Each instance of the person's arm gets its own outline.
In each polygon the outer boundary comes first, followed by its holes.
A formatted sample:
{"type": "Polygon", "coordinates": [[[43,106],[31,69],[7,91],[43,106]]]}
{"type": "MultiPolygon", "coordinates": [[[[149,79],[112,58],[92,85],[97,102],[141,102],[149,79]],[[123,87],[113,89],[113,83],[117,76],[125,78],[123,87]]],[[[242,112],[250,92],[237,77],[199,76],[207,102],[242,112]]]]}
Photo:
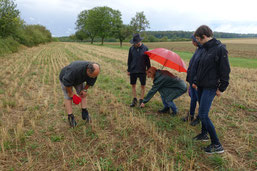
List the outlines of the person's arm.
{"type": "MultiPolygon", "coordinates": [[[[148,55],[144,54],[145,56],[147,69],[148,70],[151,66],[150,60],[148,55]]],[[[148,48],[146,48],[146,51],[148,51],[148,48]]]]}
{"type": "Polygon", "coordinates": [[[84,89],[85,90],[86,90],[91,86],[87,84],[86,85],[84,89]]]}
{"type": "Polygon", "coordinates": [[[130,47],[129,51],[127,64],[128,68],[127,70],[128,74],[130,73],[130,69],[132,58],[131,48],[130,47]]]}
{"type": "Polygon", "coordinates": [[[161,87],[162,86],[164,81],[163,80],[162,78],[157,79],[159,80],[154,81],[154,83],[151,89],[143,100],[143,102],[144,104],[148,102],[149,100],[150,102],[150,100],[161,87]]]}
{"type": "Polygon", "coordinates": [[[219,64],[218,68],[219,78],[218,90],[221,92],[224,92],[228,86],[229,84],[229,80],[230,66],[228,58],[228,53],[225,47],[222,46],[220,49],[219,64]]]}

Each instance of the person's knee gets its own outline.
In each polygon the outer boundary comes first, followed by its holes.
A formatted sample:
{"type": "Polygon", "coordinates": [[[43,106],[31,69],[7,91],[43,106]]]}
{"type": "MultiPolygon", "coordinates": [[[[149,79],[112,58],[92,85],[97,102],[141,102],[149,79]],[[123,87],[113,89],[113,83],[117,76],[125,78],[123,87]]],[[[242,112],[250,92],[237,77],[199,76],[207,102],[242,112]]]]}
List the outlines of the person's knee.
{"type": "Polygon", "coordinates": [[[208,115],[200,114],[199,113],[199,117],[201,121],[205,121],[209,120],[209,119],[208,115]]]}
{"type": "Polygon", "coordinates": [[[132,88],[136,88],[136,84],[132,84],[132,86],[131,84],[132,88]]]}
{"type": "Polygon", "coordinates": [[[141,89],[145,89],[145,85],[141,85],[141,89]]]}

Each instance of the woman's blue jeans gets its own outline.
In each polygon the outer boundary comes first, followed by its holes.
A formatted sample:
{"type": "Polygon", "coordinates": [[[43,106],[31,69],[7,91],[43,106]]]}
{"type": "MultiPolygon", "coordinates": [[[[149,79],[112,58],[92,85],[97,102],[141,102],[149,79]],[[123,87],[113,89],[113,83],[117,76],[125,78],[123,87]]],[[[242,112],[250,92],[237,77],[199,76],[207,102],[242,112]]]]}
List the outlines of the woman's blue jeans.
{"type": "Polygon", "coordinates": [[[172,101],[166,101],[164,97],[162,95],[161,97],[162,101],[165,108],[169,107],[169,109],[170,107],[175,114],[177,113],[177,108],[174,102],[172,101]]]}
{"type": "Polygon", "coordinates": [[[213,124],[208,116],[209,111],[213,100],[216,94],[216,89],[212,89],[202,88],[198,87],[198,91],[199,103],[199,117],[201,121],[202,125],[202,134],[206,134],[209,133],[212,143],[213,144],[220,144],[219,140],[217,136],[215,128],[213,124]]]}
{"type": "Polygon", "coordinates": [[[197,90],[192,87],[192,86],[191,84],[189,88],[191,100],[190,105],[190,114],[193,118],[194,116],[196,107],[198,99],[198,95],[197,90]]]}

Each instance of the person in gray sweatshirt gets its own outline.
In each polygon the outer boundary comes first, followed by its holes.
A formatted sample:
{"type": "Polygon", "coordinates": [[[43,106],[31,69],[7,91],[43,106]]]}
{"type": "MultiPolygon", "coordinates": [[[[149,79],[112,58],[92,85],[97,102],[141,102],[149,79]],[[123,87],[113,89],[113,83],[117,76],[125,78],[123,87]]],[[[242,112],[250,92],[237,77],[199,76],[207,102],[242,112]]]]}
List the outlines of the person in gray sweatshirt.
{"type": "Polygon", "coordinates": [[[75,127],[77,123],[76,122],[75,118],[72,112],[72,100],[75,104],[79,104],[81,101],[82,115],[82,119],[87,121],[88,122],[90,121],[90,117],[87,108],[86,100],[87,94],[87,90],[89,87],[94,85],[100,72],[100,65],[96,63],[87,61],[75,61],[70,64],[62,69],[60,73],[59,78],[64,95],[66,112],[68,113],[68,117],[69,123],[71,127],[75,127]],[[73,86],[76,90],[77,95],[78,93],[78,97],[73,91],[73,86]]]}

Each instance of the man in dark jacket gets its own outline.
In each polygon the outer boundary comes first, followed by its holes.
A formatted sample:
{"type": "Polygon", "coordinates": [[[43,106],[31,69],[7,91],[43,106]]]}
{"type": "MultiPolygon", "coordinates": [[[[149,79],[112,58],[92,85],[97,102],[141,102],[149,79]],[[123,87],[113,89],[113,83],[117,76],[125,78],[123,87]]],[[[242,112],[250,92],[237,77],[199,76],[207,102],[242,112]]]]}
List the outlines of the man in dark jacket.
{"type": "Polygon", "coordinates": [[[73,114],[72,113],[72,100],[75,104],[79,104],[81,100],[82,115],[82,119],[88,121],[90,121],[90,117],[88,113],[88,111],[86,107],[86,101],[87,89],[95,84],[98,75],[100,71],[100,67],[99,64],[91,62],[85,61],[75,61],[70,64],[62,69],[60,73],[59,78],[64,95],[65,101],[65,107],[68,114],[68,117],[69,123],[71,127],[75,127],[77,123],[76,122],[73,114]],[[77,93],[79,97],[75,94],[74,93],[72,89],[73,87],[75,88],[77,93]],[[86,86],[85,84],[84,82],[86,82],[86,86]]]}
{"type": "Polygon", "coordinates": [[[211,140],[211,144],[205,148],[205,152],[210,154],[215,153],[223,153],[224,150],[217,136],[215,128],[208,115],[212,102],[215,96],[220,96],[225,91],[229,84],[229,79],[230,67],[226,47],[219,41],[213,38],[213,33],[211,29],[206,25],[202,25],[195,31],[194,35],[199,43],[202,44],[203,50],[199,58],[199,61],[196,67],[196,75],[193,80],[193,88],[197,89],[198,93],[199,103],[199,111],[198,113],[202,123],[202,129],[201,133],[194,138],[195,140],[208,141],[207,132],[210,136],[211,140]]]}
{"type": "Polygon", "coordinates": [[[146,79],[146,70],[150,68],[150,60],[148,56],[144,54],[144,52],[149,50],[148,49],[143,43],[142,45],[142,39],[139,34],[134,34],[133,37],[133,39],[129,42],[134,45],[132,45],[129,50],[128,59],[127,65],[128,65],[127,73],[130,77],[130,83],[132,86],[132,93],[134,98],[133,99],[131,105],[130,103],[130,107],[134,107],[137,103],[136,88],[136,84],[137,78],[139,78],[141,83],[141,94],[139,102],[139,106],[142,102],[142,100],[144,96],[145,91],[146,79]]]}
{"type": "Polygon", "coordinates": [[[173,100],[177,98],[186,92],[187,88],[186,83],[182,80],[175,76],[173,74],[166,70],[158,70],[154,67],[150,67],[150,68],[147,72],[147,74],[148,78],[152,78],[153,82],[153,85],[151,89],[143,100],[142,105],[141,103],[140,107],[145,107],[145,103],[146,103],[154,96],[157,91],[160,93],[164,107],[163,109],[158,111],[160,113],[169,113],[170,109],[172,110],[171,116],[175,116],[177,114],[178,110],[173,100]]]}
{"type": "Polygon", "coordinates": [[[190,125],[194,126],[200,123],[200,121],[199,114],[194,120],[195,109],[197,104],[198,98],[197,90],[192,87],[193,79],[196,74],[196,65],[199,61],[199,57],[203,49],[201,44],[199,42],[198,43],[196,39],[193,35],[191,36],[192,40],[192,44],[197,48],[189,63],[189,66],[187,70],[187,74],[186,81],[189,82],[190,86],[189,87],[189,94],[191,99],[190,104],[190,111],[188,115],[184,119],[183,117],[183,121],[191,121],[190,125]]]}

